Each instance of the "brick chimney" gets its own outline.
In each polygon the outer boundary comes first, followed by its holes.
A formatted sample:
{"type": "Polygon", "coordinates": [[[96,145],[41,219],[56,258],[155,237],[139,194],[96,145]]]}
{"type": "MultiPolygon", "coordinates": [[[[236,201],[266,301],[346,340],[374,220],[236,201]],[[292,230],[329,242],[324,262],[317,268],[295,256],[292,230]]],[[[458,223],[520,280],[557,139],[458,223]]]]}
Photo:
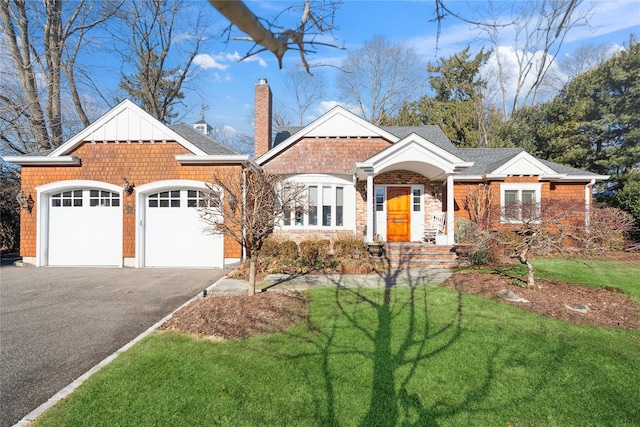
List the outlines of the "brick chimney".
{"type": "Polygon", "coordinates": [[[261,78],[255,86],[254,137],[254,158],[258,158],[265,153],[271,148],[272,129],[272,94],[269,86],[265,78],[261,78]]]}

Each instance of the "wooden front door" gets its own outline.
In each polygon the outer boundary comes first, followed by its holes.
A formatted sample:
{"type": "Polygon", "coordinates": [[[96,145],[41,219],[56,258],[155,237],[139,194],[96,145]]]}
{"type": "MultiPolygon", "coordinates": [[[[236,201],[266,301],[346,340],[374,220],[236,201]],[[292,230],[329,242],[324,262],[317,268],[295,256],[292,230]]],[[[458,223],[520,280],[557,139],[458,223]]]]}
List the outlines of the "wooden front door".
{"type": "Polygon", "coordinates": [[[387,187],[387,240],[390,242],[406,242],[410,241],[410,218],[411,196],[411,187],[387,187]]]}

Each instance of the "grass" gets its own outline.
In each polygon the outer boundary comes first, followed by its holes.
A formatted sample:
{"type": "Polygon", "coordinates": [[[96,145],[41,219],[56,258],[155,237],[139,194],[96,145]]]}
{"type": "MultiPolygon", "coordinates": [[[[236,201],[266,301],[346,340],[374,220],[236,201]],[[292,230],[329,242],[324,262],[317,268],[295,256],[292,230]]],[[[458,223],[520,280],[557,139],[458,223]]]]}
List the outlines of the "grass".
{"type": "Polygon", "coordinates": [[[393,426],[397,425],[482,426],[595,425],[636,426],[640,417],[638,374],[640,370],[640,332],[578,326],[545,318],[506,305],[431,285],[421,285],[412,289],[374,290],[342,290],[322,289],[311,292],[310,319],[284,333],[213,343],[177,333],[153,333],[88,380],[74,393],[47,413],[36,426],[175,426],[214,425],[255,426],[393,426]]]}
{"type": "MultiPolygon", "coordinates": [[[[612,286],[622,290],[633,299],[640,301],[640,259],[636,262],[615,261],[607,260],[536,259],[532,261],[536,278],[548,279],[596,287],[612,286]]],[[[526,268],[519,263],[508,267],[506,271],[511,275],[526,276],[526,268]]]]}

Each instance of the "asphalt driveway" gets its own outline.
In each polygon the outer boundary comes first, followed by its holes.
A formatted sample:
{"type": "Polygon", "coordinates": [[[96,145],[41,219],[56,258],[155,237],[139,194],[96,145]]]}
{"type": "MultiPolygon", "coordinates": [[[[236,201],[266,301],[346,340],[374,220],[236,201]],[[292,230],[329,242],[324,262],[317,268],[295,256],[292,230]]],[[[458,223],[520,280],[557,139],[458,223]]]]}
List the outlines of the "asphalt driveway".
{"type": "Polygon", "coordinates": [[[0,427],[11,426],[81,375],[223,276],[229,270],[209,269],[142,269],[120,268],[44,268],[3,266],[0,271],[0,427]]]}

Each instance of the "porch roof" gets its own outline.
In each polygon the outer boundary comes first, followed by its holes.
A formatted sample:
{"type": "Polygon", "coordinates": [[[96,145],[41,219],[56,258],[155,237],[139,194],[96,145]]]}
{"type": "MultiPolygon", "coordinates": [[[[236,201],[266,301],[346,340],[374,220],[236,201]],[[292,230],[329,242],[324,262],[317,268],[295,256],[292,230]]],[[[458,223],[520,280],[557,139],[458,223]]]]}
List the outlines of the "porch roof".
{"type": "Polygon", "coordinates": [[[356,163],[353,171],[358,179],[363,179],[370,174],[377,174],[394,170],[409,170],[420,174],[431,180],[438,180],[443,178],[447,175],[452,174],[473,166],[473,162],[467,162],[449,151],[415,133],[411,133],[403,139],[376,154],[363,162],[356,163]]]}

